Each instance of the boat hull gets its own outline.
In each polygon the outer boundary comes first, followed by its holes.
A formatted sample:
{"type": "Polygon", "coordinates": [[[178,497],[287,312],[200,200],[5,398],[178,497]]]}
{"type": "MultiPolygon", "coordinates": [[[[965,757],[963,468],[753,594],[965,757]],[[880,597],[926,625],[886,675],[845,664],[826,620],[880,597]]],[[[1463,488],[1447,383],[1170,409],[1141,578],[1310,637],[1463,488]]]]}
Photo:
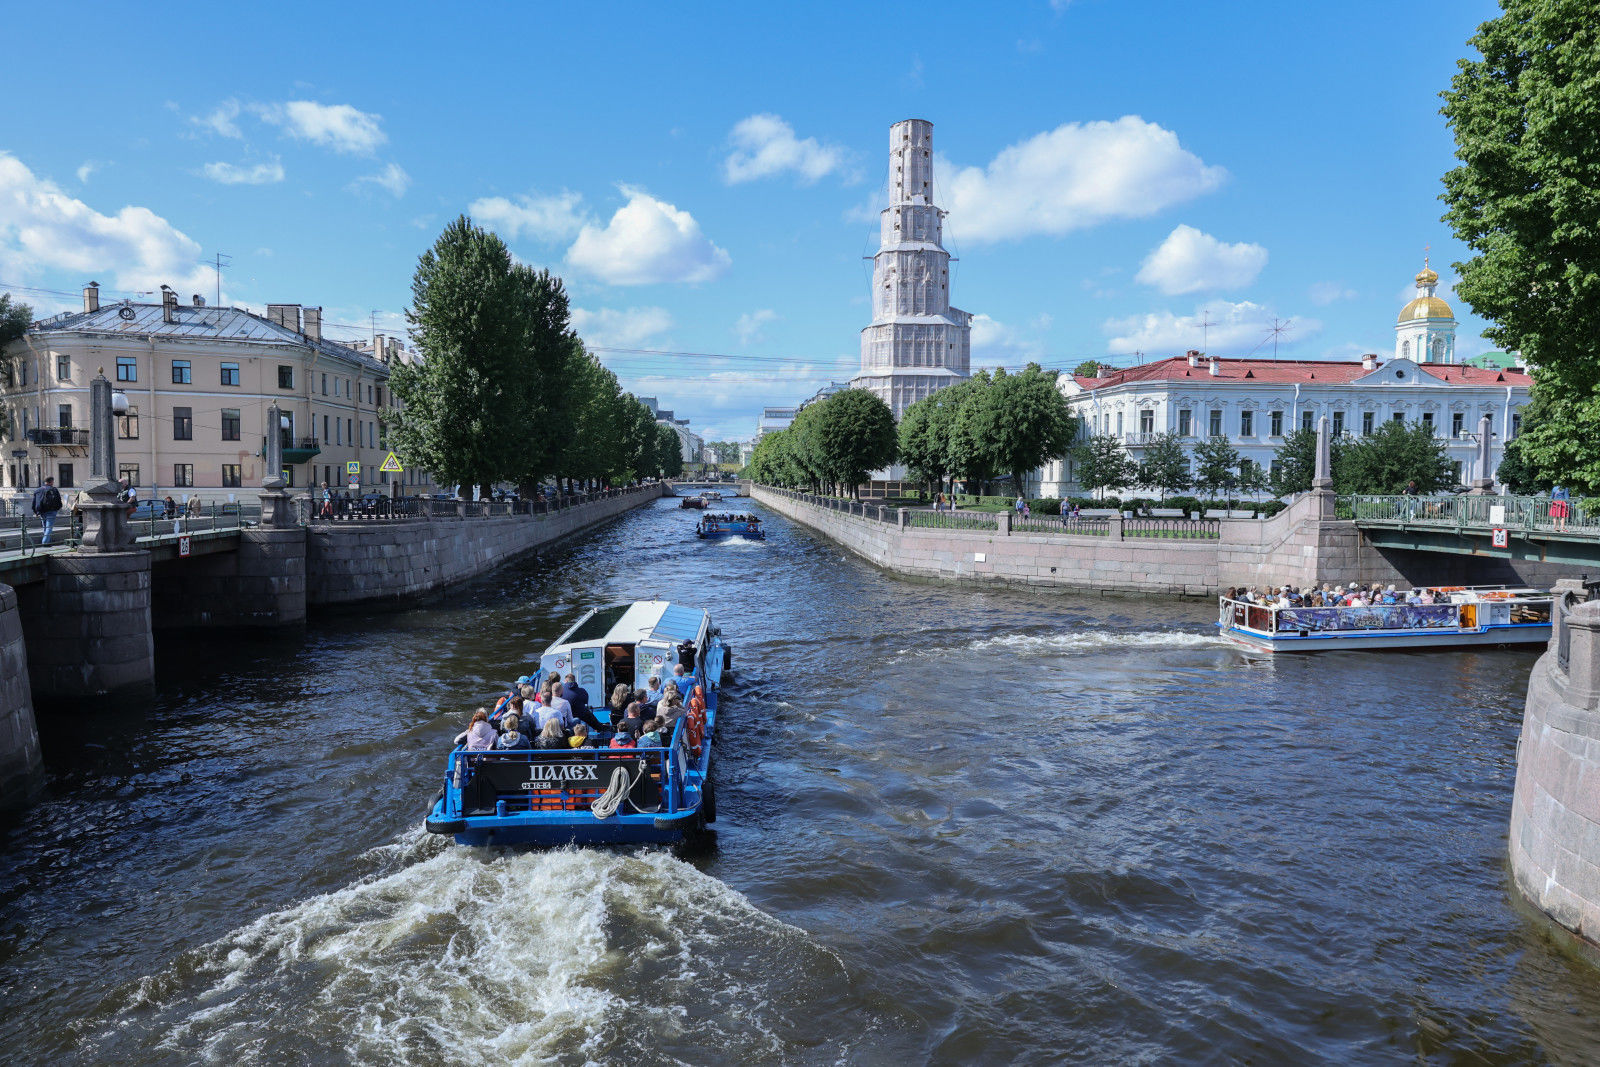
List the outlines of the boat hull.
{"type": "Polygon", "coordinates": [[[507,846],[558,847],[569,845],[644,844],[678,844],[703,829],[704,825],[699,809],[678,812],[671,815],[618,815],[600,821],[587,812],[566,818],[528,818],[488,816],[451,820],[444,814],[442,799],[427,819],[427,828],[432,832],[451,835],[456,843],[474,847],[507,846]]]}
{"type": "Polygon", "coordinates": [[[1550,624],[1523,624],[1490,628],[1480,631],[1434,632],[1404,631],[1339,632],[1281,633],[1272,636],[1218,624],[1220,636],[1232,642],[1257,651],[1302,653],[1326,651],[1410,649],[1414,650],[1547,644],[1551,634],[1550,624]]]}

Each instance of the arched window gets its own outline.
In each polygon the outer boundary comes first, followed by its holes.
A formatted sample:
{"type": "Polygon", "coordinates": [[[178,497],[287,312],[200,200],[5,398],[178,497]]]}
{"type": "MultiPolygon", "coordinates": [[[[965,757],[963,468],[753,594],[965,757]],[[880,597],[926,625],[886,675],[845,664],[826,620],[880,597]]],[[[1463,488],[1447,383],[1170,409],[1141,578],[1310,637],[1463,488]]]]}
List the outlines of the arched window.
{"type": "Polygon", "coordinates": [[[1411,348],[1409,340],[1407,340],[1402,342],[1401,353],[1402,358],[1409,358],[1411,348]]]}
{"type": "Polygon", "coordinates": [[[1445,354],[1445,343],[1443,338],[1435,338],[1432,343],[1432,361],[1437,362],[1443,362],[1445,354]]]}

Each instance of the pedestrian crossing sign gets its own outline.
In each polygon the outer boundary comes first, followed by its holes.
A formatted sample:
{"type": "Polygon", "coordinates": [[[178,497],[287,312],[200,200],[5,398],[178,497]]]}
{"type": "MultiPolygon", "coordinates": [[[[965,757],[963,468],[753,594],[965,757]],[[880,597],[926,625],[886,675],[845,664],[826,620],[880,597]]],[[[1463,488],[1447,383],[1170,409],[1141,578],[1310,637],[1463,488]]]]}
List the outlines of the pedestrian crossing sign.
{"type": "Polygon", "coordinates": [[[380,472],[395,473],[402,473],[403,469],[395,453],[390,450],[380,468],[380,472]]]}
{"type": "Polygon", "coordinates": [[[346,464],[347,475],[354,476],[359,476],[361,468],[360,462],[356,460],[348,460],[346,464]]]}

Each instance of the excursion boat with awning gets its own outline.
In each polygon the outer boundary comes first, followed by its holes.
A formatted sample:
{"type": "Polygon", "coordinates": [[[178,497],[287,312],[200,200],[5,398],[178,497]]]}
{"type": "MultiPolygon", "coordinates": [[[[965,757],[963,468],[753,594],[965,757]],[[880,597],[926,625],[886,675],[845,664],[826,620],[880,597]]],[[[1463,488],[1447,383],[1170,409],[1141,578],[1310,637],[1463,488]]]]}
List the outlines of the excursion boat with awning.
{"type": "Polygon", "coordinates": [[[1546,644],[1551,636],[1552,593],[1521,587],[1432,587],[1437,600],[1432,604],[1379,604],[1357,607],[1276,607],[1220,596],[1218,629],[1223,637],[1247,647],[1268,652],[1440,648],[1546,644]]]}
{"type": "Polygon", "coordinates": [[[758,516],[742,514],[740,515],[708,515],[697,524],[696,531],[697,536],[702,539],[714,539],[732,537],[739,537],[756,540],[763,540],[767,537],[758,516]]]}
{"type": "Polygon", "coordinates": [[[706,704],[703,733],[696,748],[689,718],[682,718],[660,748],[609,748],[611,732],[601,732],[594,748],[564,750],[506,749],[473,752],[458,746],[448,756],[442,789],[426,819],[426,828],[467,845],[645,843],[674,843],[694,834],[715,820],[715,795],[710,775],[720,692],[729,673],[731,653],[706,610],[660,600],[609,605],[589,611],[542,653],[532,684],[547,676],[573,674],[597,716],[607,716],[606,696],[617,683],[648,691],[651,676],[663,682],[674,680],[674,666],[685,667],[684,698],[698,685],[703,688],[706,704]]]}

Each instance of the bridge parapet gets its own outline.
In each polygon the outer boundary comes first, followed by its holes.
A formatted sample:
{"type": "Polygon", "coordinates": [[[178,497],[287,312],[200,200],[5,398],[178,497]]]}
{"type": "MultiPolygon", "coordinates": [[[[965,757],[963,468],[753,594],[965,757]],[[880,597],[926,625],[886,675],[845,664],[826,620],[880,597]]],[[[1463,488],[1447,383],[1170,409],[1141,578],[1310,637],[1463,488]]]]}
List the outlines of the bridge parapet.
{"type": "MultiPolygon", "coordinates": [[[[1340,507],[1360,526],[1426,525],[1487,531],[1496,528],[1557,531],[1557,520],[1551,514],[1551,498],[1544,496],[1507,496],[1462,494],[1424,495],[1357,495],[1341,498],[1340,507]]],[[[1600,537],[1600,513],[1591,513],[1572,502],[1564,526],[1566,531],[1600,537]]]]}

